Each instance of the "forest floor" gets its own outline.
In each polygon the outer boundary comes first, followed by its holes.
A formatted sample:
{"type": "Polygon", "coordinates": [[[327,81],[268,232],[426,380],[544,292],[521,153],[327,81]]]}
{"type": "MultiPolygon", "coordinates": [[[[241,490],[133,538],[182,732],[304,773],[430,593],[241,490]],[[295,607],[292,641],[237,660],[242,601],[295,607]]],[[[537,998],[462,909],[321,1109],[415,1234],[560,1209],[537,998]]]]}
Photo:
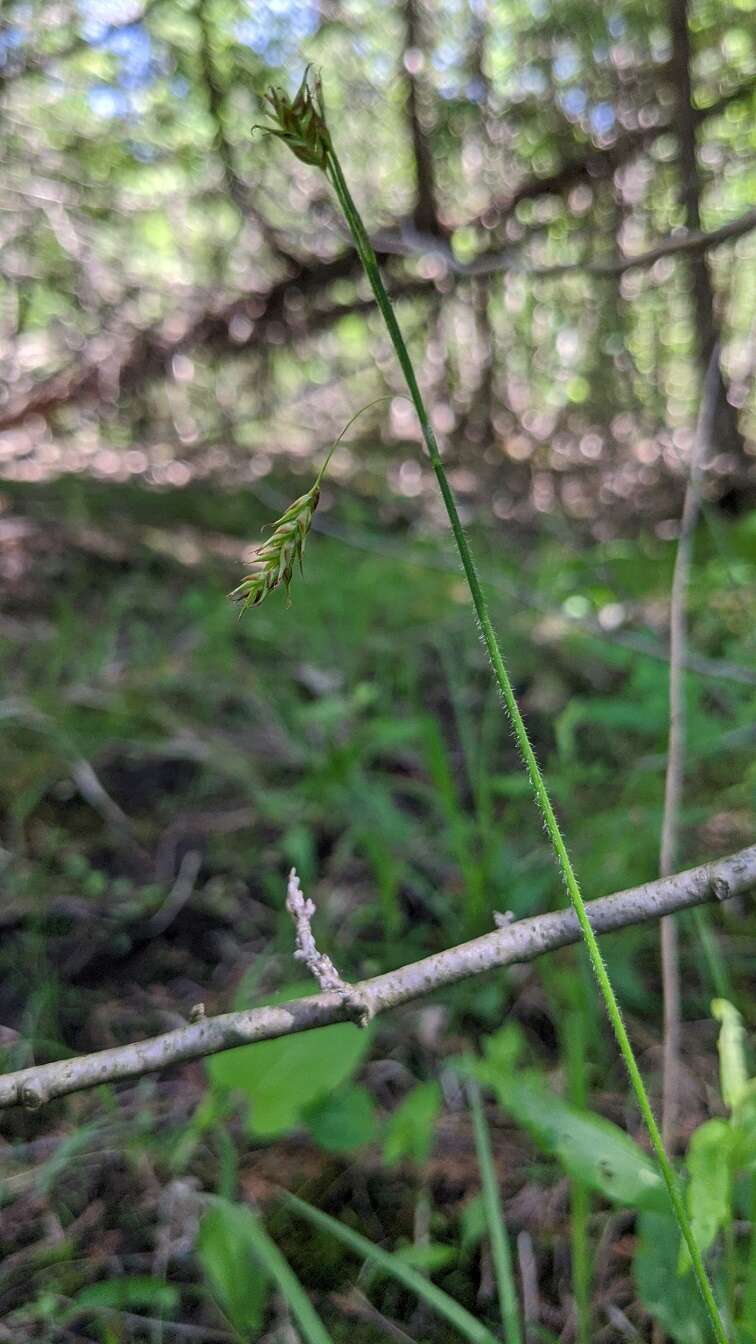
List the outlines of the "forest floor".
{"type": "MultiPolygon", "coordinates": [[[[198,486],[163,492],[72,477],[35,486],[0,484],[2,843],[0,1018],[6,1068],[114,1044],[178,1026],[200,999],[210,1013],[248,1005],[301,979],[283,904],[286,871],[293,863],[318,907],[318,937],[350,979],[379,972],[490,929],[494,908],[521,916],[557,906],[564,898],[483,659],[450,545],[397,519],[382,529],[356,500],[340,500],[308,543],[305,576],[239,620],[226,597],[270,512],[253,493],[198,486]]],[[[579,982],[590,1108],[644,1139],[580,954],[570,948],[534,964],[461,986],[381,1020],[354,1078],[369,1095],[374,1127],[353,1145],[328,1143],[310,1114],[271,1139],[249,1131],[241,1108],[207,1113],[208,1071],[202,1063],[2,1120],[0,1340],[238,1339],[198,1268],[195,1237],[200,1195],[214,1190],[270,1211],[270,1228],[337,1341],[456,1339],[404,1288],[362,1275],[336,1242],[303,1230],[275,1201],[281,1187],[297,1192],[392,1250],[402,1246],[452,1296],[491,1323],[496,1315],[492,1265],[473,1223],[480,1177],[465,1096],[451,1062],[507,1021],[518,1025],[528,1058],[558,1092],[565,1084],[564,1013],[579,982]],[[440,1077],[442,1095],[427,1143],[388,1151],[391,1118],[415,1086],[440,1077]],[[119,1297],[93,1296],[92,1287],[118,1279],[133,1286],[119,1297]]],[[[656,876],[667,730],[666,621],[675,542],[637,525],[630,540],[578,545],[556,518],[527,533],[472,529],[498,630],[588,898],[656,876]]],[[[701,528],[690,600],[689,740],[684,819],[684,867],[753,841],[753,593],[756,535],[753,517],[731,522],[707,513],[701,528]]],[[[494,1152],[533,1339],[575,1338],[569,1271],[570,1189],[566,1175],[500,1110],[488,1104],[494,1152]]],[[[705,924],[683,919],[685,1119],[679,1146],[717,1104],[716,1028],[708,1008],[714,992],[742,1004],[756,925],[740,907],[705,924]]],[[[593,1197],[589,1214],[595,1340],[650,1338],[649,1317],[633,1286],[634,1214],[593,1197]]],[[[658,1095],[661,1008],[655,929],[613,935],[604,950],[646,1077],[658,1095]]],[[[281,1300],[269,1304],[258,1338],[292,1339],[281,1300]]]]}

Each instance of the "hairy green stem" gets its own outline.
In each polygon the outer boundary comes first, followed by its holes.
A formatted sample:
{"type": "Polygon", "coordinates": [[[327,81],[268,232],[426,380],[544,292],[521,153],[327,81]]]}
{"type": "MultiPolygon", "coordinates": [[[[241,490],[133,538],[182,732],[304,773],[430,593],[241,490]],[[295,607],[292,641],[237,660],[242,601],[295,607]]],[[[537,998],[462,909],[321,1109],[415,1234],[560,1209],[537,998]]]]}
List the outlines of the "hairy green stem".
{"type": "Polygon", "coordinates": [[[526,769],[571,902],[577,917],[593,968],[644,1121],[663,1176],[680,1230],[691,1257],[693,1268],[718,1344],[728,1343],[700,1251],[696,1244],[678,1183],[664,1146],[595,934],[590,923],[580,888],[500,650],[471,552],[425,404],[418,385],[411,359],[383,281],[373,247],[348,187],[336,153],[330,144],[326,156],[326,172],[338,199],[401,366],[443,499],[471,594],[473,605],[495,678],[511,720],[517,744],[526,769]]]}

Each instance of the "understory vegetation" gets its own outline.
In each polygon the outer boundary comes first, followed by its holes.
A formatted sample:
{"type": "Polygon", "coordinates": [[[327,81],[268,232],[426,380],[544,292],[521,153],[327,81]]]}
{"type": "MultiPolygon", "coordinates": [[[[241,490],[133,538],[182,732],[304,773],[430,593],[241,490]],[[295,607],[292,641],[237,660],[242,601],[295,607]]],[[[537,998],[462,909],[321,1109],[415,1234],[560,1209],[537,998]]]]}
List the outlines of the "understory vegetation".
{"type": "MultiPolygon", "coordinates": [[[[39,487],[3,486],[3,554],[9,598],[3,618],[2,803],[14,859],[6,855],[1,994],[8,1068],[119,1043],[177,1026],[201,1000],[210,1014],[304,991],[283,906],[286,867],[293,865],[318,905],[317,935],[350,980],[377,973],[490,929],[493,908],[522,916],[562,905],[564,899],[470,621],[449,543],[419,532],[400,501],[389,527],[351,493],[329,492],[290,609],[278,593],[242,622],[226,600],[243,549],[292,482],[271,481],[266,497],[198,488],[159,492],[70,478],[39,487]]],[[[171,1338],[171,1323],[195,1323],[204,1338],[256,1339],[292,1317],[303,1338],[333,1338],[489,1339],[500,1319],[502,1249],[491,1229],[491,1176],[479,1147],[486,1125],[501,1196],[516,1314],[534,1338],[643,1338],[650,1319],[684,1343],[707,1339],[705,1322],[584,960],[577,948],[457,987],[377,1021],[365,1034],[347,1025],[229,1053],[110,1093],[105,1089],[5,1120],[2,1310],[11,1338],[56,1338],[64,1328],[98,1340],[171,1338]],[[351,1230],[391,1258],[375,1263],[351,1230]]],[[[476,527],[473,533],[498,626],[511,632],[513,676],[590,898],[655,876],[668,721],[663,622],[675,545],[640,525],[633,539],[566,549],[557,523],[502,542],[476,527]]],[[[693,1213],[734,1338],[747,1342],[753,1095],[745,1085],[736,1014],[748,1006],[749,907],[681,916],[686,1028],[679,1150],[686,1152],[693,1213]]],[[[691,590],[691,655],[684,855],[689,865],[748,843],[753,785],[752,523],[706,517],[700,531],[691,590]]],[[[644,1074],[655,1091],[661,1069],[656,928],[643,926],[602,940],[644,1074]]]]}
{"type": "Polygon", "coordinates": [[[747,1030],[753,1017],[756,755],[756,404],[753,379],[756,212],[754,0],[177,0],[4,0],[0,23],[0,1344],[756,1344],[756,1079],[747,1030]]]}

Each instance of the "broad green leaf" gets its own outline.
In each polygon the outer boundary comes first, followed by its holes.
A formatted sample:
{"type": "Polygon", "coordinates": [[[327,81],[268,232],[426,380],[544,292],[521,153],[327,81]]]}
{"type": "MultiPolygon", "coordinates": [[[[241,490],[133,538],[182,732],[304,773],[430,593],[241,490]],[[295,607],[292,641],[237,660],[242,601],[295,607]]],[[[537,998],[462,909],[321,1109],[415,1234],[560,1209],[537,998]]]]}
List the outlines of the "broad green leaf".
{"type": "Polygon", "coordinates": [[[640,1209],[660,1210],[665,1208],[668,1199],[661,1177],[649,1156],[617,1126],[604,1118],[565,1102],[548,1088],[537,1073],[531,1070],[500,1078],[485,1063],[477,1069],[481,1081],[493,1087],[504,1110],[529,1133],[542,1150],[558,1159],[568,1174],[617,1203],[640,1209]]]}
{"type": "MultiPolygon", "coordinates": [[[[693,1233],[701,1252],[705,1253],[712,1244],[719,1230],[731,1217],[731,1179],[730,1162],[732,1146],[732,1133],[729,1123],[722,1119],[712,1119],[700,1126],[691,1137],[687,1157],[688,1180],[687,1199],[693,1233]]],[[[685,1272],[692,1266],[686,1245],[681,1243],[677,1272],[685,1272]]]]}
{"type": "Polygon", "coordinates": [[[257,1221],[254,1214],[243,1206],[217,1199],[201,1220],[197,1249],[198,1258],[207,1283],[221,1310],[240,1334],[260,1331],[269,1289],[267,1277],[258,1260],[253,1231],[257,1221]]]}
{"type": "Polygon", "coordinates": [[[497,1070],[501,1076],[508,1076],[518,1064],[524,1050],[525,1042],[522,1030],[518,1024],[512,1022],[507,1024],[486,1038],[484,1044],[484,1053],[486,1064],[497,1070]]]}
{"type": "Polygon", "coordinates": [[[436,1121],[441,1105],[441,1090],[437,1082],[420,1083],[408,1093],[391,1117],[387,1125],[384,1143],[384,1160],[390,1166],[407,1158],[419,1164],[427,1161],[433,1142],[436,1121]]]}
{"type": "Polygon", "coordinates": [[[756,1172],[756,1079],[750,1079],[730,1122],[732,1141],[732,1151],[731,1168],[732,1172],[745,1171],[756,1172]]]}
{"type": "Polygon", "coordinates": [[[675,1221],[671,1215],[643,1212],[638,1220],[638,1244],[633,1263],[633,1273],[639,1299],[655,1319],[678,1344],[710,1344],[710,1328],[702,1299],[688,1277],[680,1278],[677,1273],[679,1231],[675,1221]]]}
{"type": "MultiPolygon", "coordinates": [[[[348,1022],[238,1048],[211,1057],[206,1064],[213,1086],[244,1093],[249,1101],[249,1129],[254,1135],[270,1137],[286,1132],[300,1122],[304,1111],[348,1079],[357,1067],[368,1046],[371,1033],[348,1022]]],[[[269,999],[268,1003],[281,1003],[311,992],[311,985],[294,985],[269,999]]]]}
{"type": "Polygon", "coordinates": [[[721,1024],[718,1039],[718,1048],[720,1063],[720,1083],[722,1096],[726,1106],[731,1109],[735,1108],[745,1092],[748,1080],[745,1053],[745,1035],[741,1016],[735,1007],[725,999],[714,999],[711,1005],[712,1014],[721,1024]]]}
{"type": "Polygon", "coordinates": [[[135,1276],[96,1283],[82,1289],[74,1299],[77,1308],[128,1310],[136,1308],[147,1308],[154,1312],[167,1313],[175,1311],[180,1301],[180,1291],[173,1285],[151,1276],[135,1276]]]}
{"type": "Polygon", "coordinates": [[[427,1279],[412,1266],[374,1244],[351,1228],[294,1196],[287,1193],[285,1203],[296,1213],[321,1229],[333,1235],[371,1265],[396,1280],[422,1300],[451,1325],[464,1338],[472,1344],[499,1344],[492,1332],[450,1296],[427,1279]]]}
{"type": "Polygon", "coordinates": [[[334,1152],[349,1151],[370,1142],[375,1138],[377,1127],[375,1108],[369,1092],[361,1086],[348,1086],[342,1088],[316,1103],[306,1111],[304,1118],[316,1142],[327,1151],[334,1152]]]}

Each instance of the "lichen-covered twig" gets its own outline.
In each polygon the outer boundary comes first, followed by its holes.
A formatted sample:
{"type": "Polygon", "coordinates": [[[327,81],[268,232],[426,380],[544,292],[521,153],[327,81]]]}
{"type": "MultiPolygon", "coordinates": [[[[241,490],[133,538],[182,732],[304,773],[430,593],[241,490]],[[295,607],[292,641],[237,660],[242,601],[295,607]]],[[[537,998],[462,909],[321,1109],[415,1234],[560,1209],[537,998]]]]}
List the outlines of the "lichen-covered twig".
{"type": "MultiPolygon", "coordinates": [[[[200,1019],[162,1035],[95,1053],[26,1068],[0,1077],[0,1108],[21,1104],[33,1108],[82,1089],[145,1075],[184,1061],[200,1058],[242,1045],[354,1019],[354,1012],[338,992],[329,991],[287,1003],[200,1019]]],[[[352,986],[374,1015],[416,999],[455,982],[516,963],[528,962],[553,950],[580,941],[581,933],[575,911],[563,909],[514,922],[476,939],[352,986]]],[[[755,844],[726,858],[587,903],[588,914],[595,933],[606,933],[711,901],[723,901],[756,887],[756,848],[755,844]]]]}
{"type": "Polygon", "coordinates": [[[316,911],[315,903],[303,894],[296,870],[292,868],[289,875],[287,890],[286,907],[295,924],[295,959],[304,963],[323,991],[337,993],[346,1006],[350,1007],[359,1025],[366,1026],[370,1020],[371,1012],[369,1003],[354,987],[343,979],[331,959],[317,948],[311,925],[311,921],[316,911]]]}

